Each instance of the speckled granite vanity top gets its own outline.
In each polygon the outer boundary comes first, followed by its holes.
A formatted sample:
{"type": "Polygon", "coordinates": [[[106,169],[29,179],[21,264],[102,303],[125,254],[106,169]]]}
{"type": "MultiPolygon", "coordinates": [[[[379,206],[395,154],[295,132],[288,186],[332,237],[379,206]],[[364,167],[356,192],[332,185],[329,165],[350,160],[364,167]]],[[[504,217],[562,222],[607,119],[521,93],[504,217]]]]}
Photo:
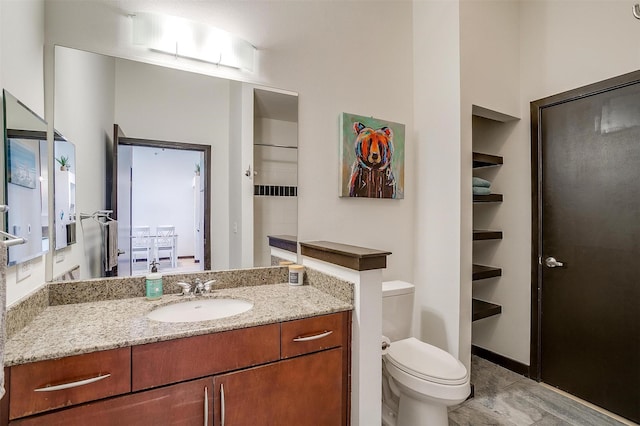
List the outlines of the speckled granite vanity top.
{"type": "Polygon", "coordinates": [[[208,295],[198,297],[223,297],[244,299],[253,303],[253,308],[247,312],[222,319],[188,323],[168,323],[149,320],[146,316],[153,308],[190,299],[194,296],[165,295],[159,300],[149,301],[142,297],[49,306],[27,325],[8,340],[5,347],[5,366],[8,366],[102,350],[136,345],[291,320],[353,309],[352,304],[326,293],[311,285],[293,286],[286,284],[270,284],[253,286],[217,289],[208,295]]]}

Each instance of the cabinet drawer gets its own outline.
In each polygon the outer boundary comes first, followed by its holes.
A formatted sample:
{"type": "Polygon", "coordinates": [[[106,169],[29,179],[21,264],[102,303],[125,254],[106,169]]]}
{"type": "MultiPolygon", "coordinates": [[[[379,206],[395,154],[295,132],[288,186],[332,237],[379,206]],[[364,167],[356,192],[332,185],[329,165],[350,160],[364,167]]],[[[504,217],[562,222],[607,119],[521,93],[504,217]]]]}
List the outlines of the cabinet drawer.
{"type": "Polygon", "coordinates": [[[132,348],[132,389],[135,391],[197,378],[278,360],[280,355],[279,335],[280,331],[279,323],[254,327],[137,346],[132,348]]]}
{"type": "Polygon", "coordinates": [[[13,419],[52,409],[73,405],[102,398],[125,393],[130,391],[131,377],[131,358],[130,347],[112,350],[104,351],[20,365],[11,368],[9,418],[13,419]]]}
{"type": "Polygon", "coordinates": [[[282,323],[281,338],[281,356],[283,359],[303,354],[340,346],[343,345],[343,340],[348,334],[348,313],[343,312],[341,313],[331,314],[287,322],[282,323]]]}
{"type": "Polygon", "coordinates": [[[212,424],[213,412],[213,378],[206,378],[197,380],[137,393],[131,394],[94,402],[47,414],[12,421],[9,425],[22,426],[111,426],[115,425],[130,426],[147,426],[151,425],[176,426],[212,424]],[[206,412],[207,418],[206,424],[204,418],[206,412]]]}

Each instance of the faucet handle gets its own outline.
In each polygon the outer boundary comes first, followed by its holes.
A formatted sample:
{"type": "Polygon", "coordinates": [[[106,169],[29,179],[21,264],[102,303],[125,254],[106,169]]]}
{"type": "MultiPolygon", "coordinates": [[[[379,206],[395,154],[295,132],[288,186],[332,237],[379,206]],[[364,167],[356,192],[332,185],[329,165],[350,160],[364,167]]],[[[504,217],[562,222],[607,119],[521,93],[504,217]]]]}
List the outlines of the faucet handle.
{"type": "Polygon", "coordinates": [[[218,280],[213,279],[213,280],[206,281],[203,285],[204,285],[204,290],[205,292],[209,292],[211,290],[211,286],[218,280]]]}
{"type": "Polygon", "coordinates": [[[177,282],[176,284],[181,287],[182,291],[181,290],[181,295],[188,295],[191,291],[191,285],[187,283],[183,282],[177,282]]]}

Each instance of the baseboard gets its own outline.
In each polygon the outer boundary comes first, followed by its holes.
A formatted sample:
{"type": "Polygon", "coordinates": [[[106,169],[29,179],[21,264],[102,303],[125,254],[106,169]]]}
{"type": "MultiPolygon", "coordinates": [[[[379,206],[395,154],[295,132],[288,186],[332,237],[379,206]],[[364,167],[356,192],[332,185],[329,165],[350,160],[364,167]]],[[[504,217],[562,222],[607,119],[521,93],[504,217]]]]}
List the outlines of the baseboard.
{"type": "Polygon", "coordinates": [[[504,356],[493,352],[487,349],[472,345],[472,354],[480,357],[509,370],[521,375],[530,378],[530,370],[529,366],[504,356]]]}

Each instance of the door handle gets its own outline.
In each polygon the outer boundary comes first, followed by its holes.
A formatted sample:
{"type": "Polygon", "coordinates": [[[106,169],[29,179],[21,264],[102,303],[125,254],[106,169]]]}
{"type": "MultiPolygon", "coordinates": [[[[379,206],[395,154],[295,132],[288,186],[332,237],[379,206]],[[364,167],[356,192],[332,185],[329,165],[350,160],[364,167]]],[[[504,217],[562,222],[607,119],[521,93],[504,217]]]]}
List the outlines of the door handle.
{"type": "Polygon", "coordinates": [[[549,268],[562,267],[564,266],[563,262],[561,262],[557,261],[554,257],[547,257],[544,262],[547,267],[549,268]]]}

